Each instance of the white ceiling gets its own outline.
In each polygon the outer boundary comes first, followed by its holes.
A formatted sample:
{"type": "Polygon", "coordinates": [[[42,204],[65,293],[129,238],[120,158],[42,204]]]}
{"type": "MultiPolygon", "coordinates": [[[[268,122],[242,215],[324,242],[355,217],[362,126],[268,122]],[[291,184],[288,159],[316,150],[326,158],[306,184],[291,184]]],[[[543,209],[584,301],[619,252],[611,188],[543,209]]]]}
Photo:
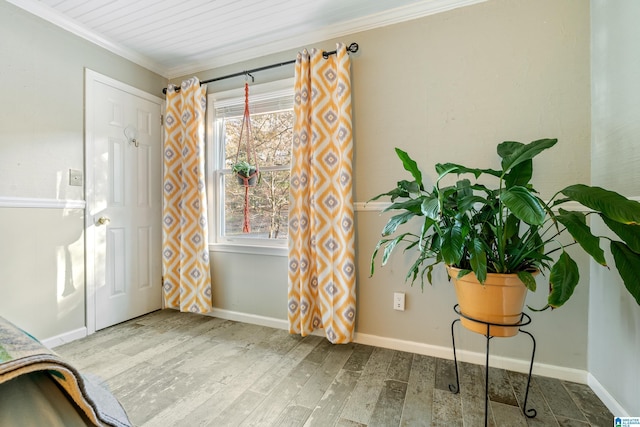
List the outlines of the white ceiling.
{"type": "MultiPolygon", "coordinates": [[[[344,36],[360,31],[404,21],[480,2],[486,0],[6,0],[11,3],[112,51],[168,78],[192,73],[311,44],[323,40],[344,36]]],[[[358,40],[344,39],[345,44],[358,40]]],[[[360,46],[364,49],[373,47],[360,46]]]]}

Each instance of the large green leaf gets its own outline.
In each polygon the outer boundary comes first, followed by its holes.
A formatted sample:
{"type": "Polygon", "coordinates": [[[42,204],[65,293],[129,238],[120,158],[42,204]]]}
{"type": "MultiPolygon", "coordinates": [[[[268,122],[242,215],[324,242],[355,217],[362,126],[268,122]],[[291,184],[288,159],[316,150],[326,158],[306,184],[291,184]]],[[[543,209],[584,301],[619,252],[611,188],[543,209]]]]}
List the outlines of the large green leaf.
{"type": "Polygon", "coordinates": [[[421,206],[421,210],[422,214],[429,218],[436,220],[439,217],[440,207],[438,199],[435,197],[429,197],[422,200],[421,206]]]}
{"type": "Polygon", "coordinates": [[[640,224],[640,203],[629,199],[615,192],[598,187],[592,187],[581,184],[576,184],[559,191],[572,200],[576,201],[585,206],[599,212],[613,220],[625,224],[640,224]]]}
{"type": "Polygon", "coordinates": [[[464,248],[464,239],[463,228],[461,222],[457,222],[452,226],[443,230],[441,246],[441,252],[444,262],[449,265],[456,265],[462,257],[464,248]]]}
{"type": "Polygon", "coordinates": [[[400,197],[407,197],[408,193],[404,190],[401,188],[396,187],[392,190],[388,192],[384,193],[382,193],[368,200],[367,203],[370,202],[377,200],[382,197],[388,196],[390,197],[392,202],[396,199],[400,197]]]}
{"type": "Polygon", "coordinates": [[[487,257],[484,245],[481,239],[477,238],[474,238],[471,247],[469,248],[470,256],[470,263],[473,270],[477,278],[480,283],[484,283],[486,279],[487,275],[487,257]]]}
{"type": "Polygon", "coordinates": [[[484,204],[488,201],[486,199],[479,196],[472,195],[470,196],[464,196],[458,199],[457,207],[460,212],[464,212],[474,207],[476,203],[480,204],[484,204]]]}
{"type": "Polygon", "coordinates": [[[530,291],[535,292],[537,287],[535,279],[533,275],[528,271],[519,271],[517,274],[519,278],[525,285],[530,291]]]}
{"type": "Polygon", "coordinates": [[[422,249],[423,245],[423,239],[424,241],[428,237],[428,233],[431,228],[436,224],[436,221],[428,217],[425,217],[423,223],[419,242],[421,246],[422,249]]]}
{"type": "Polygon", "coordinates": [[[403,163],[404,169],[411,173],[418,186],[422,186],[422,174],[418,167],[416,162],[404,151],[398,148],[395,148],[397,155],[403,163]]]}
{"type": "Polygon", "coordinates": [[[382,210],[382,212],[385,212],[393,210],[404,210],[412,212],[417,215],[419,215],[423,212],[421,212],[422,199],[410,199],[399,202],[393,203],[382,210]]]}
{"type": "Polygon", "coordinates": [[[421,186],[415,181],[402,180],[397,182],[397,187],[406,193],[405,194],[404,197],[411,197],[411,195],[417,195],[421,193],[421,186]]]}
{"type": "Polygon", "coordinates": [[[620,242],[612,241],[610,246],[614,259],[617,270],[622,278],[626,288],[635,299],[640,306],[640,254],[631,251],[627,246],[620,242]]]}
{"type": "MultiPolygon", "coordinates": [[[[375,260],[380,249],[384,247],[386,251],[386,248],[390,243],[394,248],[399,242],[404,240],[407,241],[407,236],[416,237],[411,233],[404,233],[392,239],[381,239],[377,244],[373,252],[371,258],[370,269],[370,273],[371,277],[374,273],[375,267],[375,260]]],[[[383,264],[383,266],[386,262],[386,259],[383,264]]]]}
{"type": "Polygon", "coordinates": [[[405,212],[391,217],[385,226],[382,232],[382,236],[388,236],[394,233],[399,225],[406,223],[410,219],[417,215],[412,212],[405,212]]]}
{"type": "Polygon", "coordinates": [[[504,189],[500,196],[502,202],[516,217],[528,224],[535,225],[540,225],[544,223],[545,217],[545,211],[537,197],[530,193],[530,191],[523,187],[516,186],[509,189],[504,189]]]}
{"type": "Polygon", "coordinates": [[[579,275],[578,266],[564,250],[556,263],[552,266],[549,277],[550,287],[551,292],[548,298],[548,305],[554,308],[560,307],[570,298],[573,293],[575,288],[579,281],[579,275]]]}
{"type": "Polygon", "coordinates": [[[465,166],[453,163],[438,163],[435,165],[435,169],[439,176],[438,181],[448,174],[454,173],[458,175],[466,173],[471,173],[477,178],[484,173],[494,176],[499,177],[502,175],[502,172],[494,169],[489,169],[469,168],[465,166]]]}
{"type": "Polygon", "coordinates": [[[533,172],[533,161],[529,159],[518,164],[512,167],[510,172],[506,174],[504,178],[506,184],[506,188],[510,188],[516,186],[526,186],[532,178],[533,172]]]}
{"type": "Polygon", "coordinates": [[[590,229],[586,222],[585,214],[578,212],[572,212],[560,209],[556,219],[565,226],[567,230],[586,252],[593,257],[595,261],[604,266],[606,266],[606,260],[604,255],[604,251],[600,248],[600,239],[592,234],[590,229]]]}
{"type": "Polygon", "coordinates": [[[602,215],[600,215],[607,226],[619,236],[629,247],[633,251],[640,254],[640,225],[632,224],[623,224],[612,220],[602,215]]]}
{"type": "MultiPolygon", "coordinates": [[[[551,147],[557,143],[557,139],[540,139],[532,142],[528,144],[524,144],[520,146],[516,146],[510,143],[509,149],[511,150],[510,154],[503,158],[502,165],[503,173],[507,173],[513,167],[523,162],[531,159],[543,151],[551,147]]],[[[500,146],[499,148],[499,154],[500,152],[500,146]]]]}
{"type": "Polygon", "coordinates": [[[370,261],[370,276],[373,276],[375,269],[375,260],[380,249],[383,245],[391,240],[392,239],[381,239],[383,240],[379,240],[372,254],[370,261]]]}
{"type": "Polygon", "coordinates": [[[497,154],[503,159],[510,156],[517,150],[521,147],[525,145],[523,143],[515,141],[505,141],[497,145],[497,154]]]}

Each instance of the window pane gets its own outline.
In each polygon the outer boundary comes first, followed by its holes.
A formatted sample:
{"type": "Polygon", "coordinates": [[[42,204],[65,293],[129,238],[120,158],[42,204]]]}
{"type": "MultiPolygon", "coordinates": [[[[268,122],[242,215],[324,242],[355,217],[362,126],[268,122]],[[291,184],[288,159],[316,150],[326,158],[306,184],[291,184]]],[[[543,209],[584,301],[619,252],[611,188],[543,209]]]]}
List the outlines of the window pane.
{"type": "Polygon", "coordinates": [[[287,232],[289,201],[289,169],[284,170],[268,171],[261,171],[261,180],[257,185],[248,189],[249,197],[249,206],[251,233],[243,233],[244,207],[245,190],[244,186],[239,184],[234,174],[224,174],[224,197],[225,201],[224,222],[225,236],[237,238],[251,238],[287,240],[287,232]]]}
{"type": "MultiPolygon", "coordinates": [[[[291,161],[291,149],[293,118],[293,110],[251,115],[251,124],[254,148],[258,161],[258,166],[262,168],[272,166],[278,166],[289,165],[291,161]]],[[[238,154],[238,147],[242,122],[242,117],[224,118],[225,150],[225,157],[224,168],[229,169],[235,163],[237,155],[239,160],[246,160],[246,133],[242,138],[242,145],[238,154]]]]}

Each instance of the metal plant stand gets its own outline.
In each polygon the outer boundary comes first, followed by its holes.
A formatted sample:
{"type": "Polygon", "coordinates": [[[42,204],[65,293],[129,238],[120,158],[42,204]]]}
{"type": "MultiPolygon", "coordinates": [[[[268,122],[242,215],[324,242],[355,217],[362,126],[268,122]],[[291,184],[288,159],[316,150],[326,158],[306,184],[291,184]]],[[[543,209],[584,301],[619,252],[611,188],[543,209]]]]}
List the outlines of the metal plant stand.
{"type": "MultiPolygon", "coordinates": [[[[490,331],[490,326],[511,326],[518,327],[519,331],[524,333],[530,337],[532,341],[532,348],[531,359],[528,376],[524,402],[523,403],[523,414],[528,418],[533,418],[537,415],[537,411],[533,408],[527,409],[527,404],[533,365],[536,347],[536,341],[532,334],[520,328],[531,323],[531,317],[524,313],[521,313],[521,319],[519,323],[515,324],[507,324],[491,323],[479,320],[462,314],[457,303],[453,308],[457,314],[472,321],[486,325],[486,332],[485,336],[486,340],[485,378],[485,418],[484,423],[485,427],[488,425],[488,406],[489,398],[488,394],[489,378],[489,360],[490,340],[494,337],[489,335],[490,331]]],[[[456,353],[454,327],[456,323],[460,321],[460,317],[452,322],[451,327],[451,331],[453,348],[456,379],[456,384],[450,384],[449,388],[452,393],[457,394],[460,390],[458,365],[456,353]]]]}

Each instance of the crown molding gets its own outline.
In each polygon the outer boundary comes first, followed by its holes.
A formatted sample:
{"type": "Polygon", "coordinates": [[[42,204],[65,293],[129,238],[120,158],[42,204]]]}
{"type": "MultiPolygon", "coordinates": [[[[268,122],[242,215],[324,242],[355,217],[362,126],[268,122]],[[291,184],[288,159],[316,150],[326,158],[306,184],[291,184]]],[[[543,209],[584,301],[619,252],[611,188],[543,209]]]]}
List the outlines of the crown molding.
{"type": "Polygon", "coordinates": [[[71,33],[130,61],[164,77],[167,77],[167,69],[149,58],[110,40],[81,25],[75,21],[36,0],[5,0],[8,2],[71,33]]]}
{"type": "Polygon", "coordinates": [[[299,36],[276,40],[257,47],[254,43],[249,47],[237,49],[237,47],[230,53],[219,55],[214,59],[192,63],[186,66],[173,67],[167,70],[170,79],[220,67],[271,54],[279,53],[288,50],[295,49],[321,41],[343,37],[364,31],[412,20],[487,1],[488,0],[424,0],[416,3],[388,10],[352,20],[334,24],[315,31],[311,31],[299,36]]]}
{"type": "Polygon", "coordinates": [[[255,46],[254,41],[242,48],[235,47],[230,52],[217,55],[215,59],[209,59],[169,68],[162,66],[148,57],[136,52],[100,35],[36,0],[6,0],[10,3],[49,22],[105,49],[169,79],[240,62],[305,46],[325,40],[347,36],[355,33],[411,20],[483,2],[487,0],[426,0],[333,25],[295,37],[290,37],[272,41],[260,46],[255,46]]]}

